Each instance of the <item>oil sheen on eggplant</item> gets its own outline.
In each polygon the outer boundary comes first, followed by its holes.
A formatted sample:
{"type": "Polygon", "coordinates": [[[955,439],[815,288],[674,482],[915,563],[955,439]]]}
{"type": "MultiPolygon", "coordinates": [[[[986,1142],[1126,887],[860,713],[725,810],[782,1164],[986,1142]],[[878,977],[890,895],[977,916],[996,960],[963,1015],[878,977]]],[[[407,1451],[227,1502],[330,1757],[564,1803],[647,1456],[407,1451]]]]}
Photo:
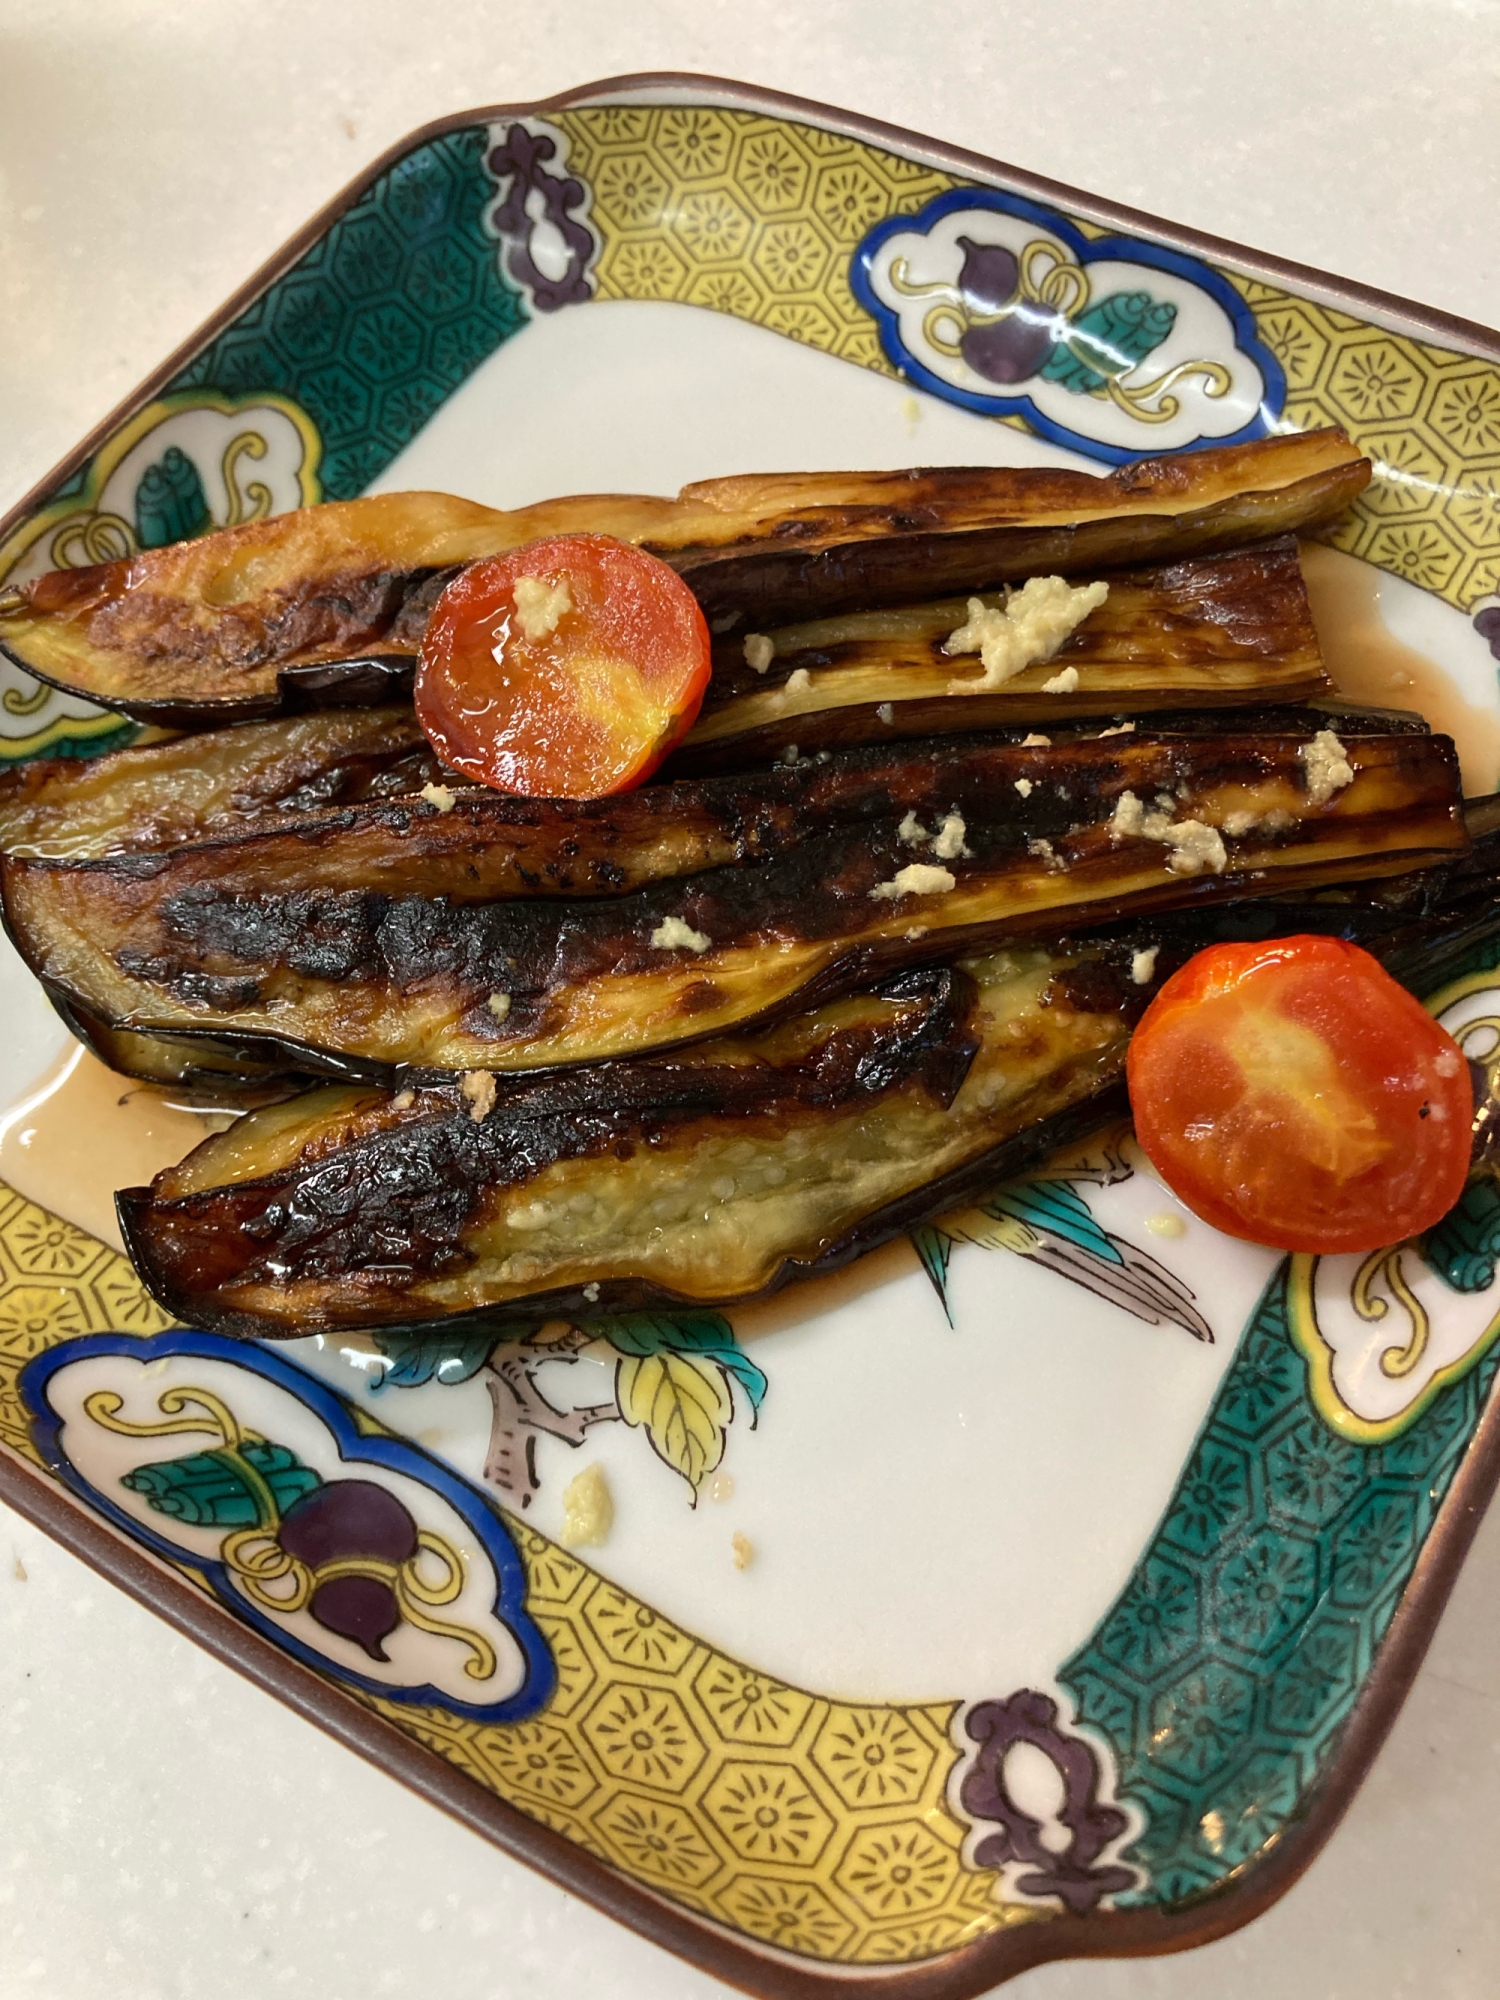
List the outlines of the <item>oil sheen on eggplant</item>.
{"type": "Polygon", "coordinates": [[[1118,915],[1409,871],[1465,849],[1456,762],[1449,739],[1411,733],[1344,737],[1353,779],[1320,804],[1307,791],[1301,736],[1200,735],[1118,735],[1031,746],[977,736],[849,752],[780,772],[639,791],[572,819],[575,870],[593,865],[593,841],[634,828],[641,885],[612,896],[494,893],[513,863],[509,827],[491,859],[473,858],[475,901],[464,901],[460,871],[444,861],[441,893],[396,893],[427,865],[383,807],[351,809],[363,840],[377,816],[396,858],[384,873],[356,843],[346,865],[335,827],[315,878],[316,836],[273,834],[79,862],[5,857],[0,872],[7,928],[52,995],[114,1029],[240,1042],[265,1061],[386,1078],[397,1068],[516,1071],[614,1058],[704,1038],[859,988],[896,970],[1024,935],[1096,925],[1118,915]],[[1121,823],[1127,795],[1183,832],[1184,848],[1121,823]],[[764,839],[744,803],[752,783],[783,788],[764,839]]]}
{"type": "Polygon", "coordinates": [[[283,1099],[306,1087],[306,1077],[274,1055],[258,1060],[254,1052],[204,1036],[178,1038],[140,1034],[107,1026],[77,1007],[53,997],[55,1007],[71,1033],[114,1072],[171,1092],[174,1101],[198,1108],[241,1110],[283,1099]]]}
{"type": "Polygon", "coordinates": [[[914,971],[771,1028],[662,1056],[507,1082],[482,1121],[452,1084],[405,1097],[332,1087],[247,1117],[145,1187],[118,1197],[128,1248],[155,1295],[179,1317],[235,1335],[282,1337],[311,1331],[438,1322],[461,1315],[626,1310],[668,1298],[727,1303],[847,1261],[986,1180],[1038,1160],[1048,1147],[1112,1114],[1130,1026],[1150,992],[1132,981],[1128,950],[1014,950],[953,967],[914,971]]]}
{"type": "Polygon", "coordinates": [[[468,1315],[517,1327],[554,1314],[626,1310],[670,1298],[726,1298],[724,1286],[770,1270],[762,1288],[844,1262],[1121,1114],[1123,1037],[1157,985],[1205,943],[1316,931],[1362,943],[1418,994],[1449,975],[1496,935],[1495,881],[1500,859],[1500,798],[1470,802],[1471,849],[1442,867],[1321,892],[1175,911],[1071,949],[1019,948],[948,970],[931,967],[769,1029],[631,1062],[497,1082],[496,1106],[476,1125],[471,1104],[451,1083],[397,1099],[383,1092],[325,1088],[241,1122],[120,1203],[127,1243],[168,1309],[239,1335],[289,1335],[311,1326],[433,1326],[468,1315]],[[1148,943],[1158,954],[1145,985],[1123,975],[1148,943]],[[925,1171],[909,1177],[902,1157],[912,1145],[925,1150],[925,1171]]]}
{"type": "Polygon", "coordinates": [[[428,782],[466,783],[440,766],[409,707],[333,710],[135,746],[94,758],[37,759],[0,774],[0,853],[73,858],[157,849],[327,807],[421,792],[428,782]]]}
{"type": "MultiPolygon", "coordinates": [[[[968,617],[968,599],[952,598],[878,612],[859,612],[766,633],[775,655],[762,672],[747,665],[743,640],[718,643],[712,677],[701,716],[670,762],[673,774],[719,769],[796,744],[801,751],[983,727],[1049,727],[1087,717],[1305,700],[1329,691],[1294,537],[1284,536],[1256,547],[1149,568],[1102,573],[1110,593],[1050,658],[1024,670],[998,689],[985,690],[979,660],[945,653],[944,642],[968,617]],[[1065,695],[1046,692],[1045,682],[1071,665],[1079,684],[1065,695]]],[[[983,601],[1002,605],[1003,595],[990,592],[983,601]]]]}
{"type": "Polygon", "coordinates": [[[670,501],[642,496],[580,496],[503,514],[446,495],[398,494],[308,508],[91,568],[53,572],[0,596],[0,651],[48,683],[149,720],[181,727],[264,716],[313,702],[340,703],[340,662],[360,700],[372,699],[371,673],[418,650],[428,615],[446,581],[461,565],[553,533],[606,532],[660,554],[687,580],[718,633],[873,609],[1058,571],[1068,575],[1222,550],[1333,520],[1369,481],[1370,467],[1340,430],[1328,430],[1138,462],[1101,476],[1060,469],[954,468],[877,473],[758,475],[702,482],[670,501]]]}

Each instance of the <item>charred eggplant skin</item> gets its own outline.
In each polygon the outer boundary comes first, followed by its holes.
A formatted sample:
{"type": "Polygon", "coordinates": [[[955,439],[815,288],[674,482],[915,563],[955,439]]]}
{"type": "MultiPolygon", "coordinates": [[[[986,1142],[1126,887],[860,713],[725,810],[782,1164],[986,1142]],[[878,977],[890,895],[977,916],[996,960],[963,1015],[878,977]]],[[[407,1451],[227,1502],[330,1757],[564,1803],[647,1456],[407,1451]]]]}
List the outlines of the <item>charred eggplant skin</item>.
{"type": "Polygon", "coordinates": [[[1217,552],[1325,525],[1343,513],[1368,483],[1373,469],[1340,432],[1327,431],[1127,465],[1100,482],[1078,474],[1017,472],[1013,499],[992,485],[973,526],[936,529],[917,481],[939,481],[941,473],[916,474],[904,507],[888,510],[874,533],[841,536],[815,517],[780,524],[775,535],[738,549],[662,552],[691,586],[716,634],[884,606],[1045,574],[1092,575],[1128,564],[1151,564],[1217,552]]]}
{"type": "Polygon", "coordinates": [[[1055,469],[948,468],[900,473],[765,476],[706,482],[670,501],[634,496],[578,497],[503,515],[442,495],[393,495],[305,510],[87,570],[53,572],[0,599],[0,652],[47,683],[151,721],[184,728],[270,715],[301,704],[389,700],[401,659],[417,651],[435,597],[458,565],[556,532],[608,532],[657,552],[684,576],[720,633],[848,609],[868,609],[1054,571],[1070,574],[1214,551],[1331,521],[1366,485],[1371,469],[1342,432],[1330,430],[1136,463],[1103,477],[1055,469]]]}
{"type": "MultiPolygon", "coordinates": [[[[834,1243],[807,1257],[788,1257],[770,1280],[751,1293],[714,1299],[716,1306],[731,1306],[774,1295],[788,1284],[838,1271],[919,1225],[1010,1180],[1038,1170],[1060,1152],[1129,1117],[1122,1062],[1117,1074],[1082,1100],[1000,1140],[973,1161],[869,1213],[834,1243]]],[[[234,1338],[262,1340],[292,1339],[320,1329],[302,1312],[294,1319],[237,1309],[210,1288],[209,1274],[191,1266],[199,1231],[165,1221],[153,1207],[150,1188],[130,1188],[116,1194],[117,1216],[126,1248],[139,1277],[160,1305],[180,1320],[234,1338]]],[[[518,1337],[549,1320],[562,1317],[581,1324],[626,1313],[705,1303],[700,1295],[642,1278],[604,1278],[541,1290],[516,1301],[449,1312],[423,1312],[410,1303],[378,1321],[364,1308],[342,1323],[355,1338],[370,1328],[412,1340],[493,1328],[497,1337],[518,1337]]]]}
{"type": "MultiPolygon", "coordinates": [[[[234,1041],[305,1068],[386,1079],[398,1069],[520,1071],[649,1052],[797,1011],[911,965],[978,950],[1004,938],[1096,926],[1123,914],[1412,870],[1466,849],[1453,747],[1445,737],[1379,733],[1343,738],[1355,778],[1326,804],[1312,805],[1304,785],[1301,738],[1134,734],[1032,747],[981,737],[852,752],[807,767],[630,794],[603,815],[576,815],[571,867],[586,879],[593,839],[616,861],[632,828],[642,884],[615,895],[486,897],[485,862],[471,856],[480,898],[393,892],[421,861],[381,808],[360,809],[391,846],[388,868],[341,866],[338,828],[314,870],[321,836],[249,835],[227,843],[77,863],[6,857],[0,871],[7,925],[22,954],[55,995],[116,1029],[234,1041]],[[1180,820],[1223,829],[1222,871],[1174,872],[1168,845],[1124,832],[1114,816],[1127,792],[1147,806],[1162,796],[1180,820]],[[661,815],[694,839],[656,845],[661,815]],[[750,839],[757,825],[747,800],[770,812],[765,839],[750,839]]],[[[506,825],[495,866],[508,865],[514,828],[506,825]]]]}
{"type": "MultiPolygon", "coordinates": [[[[518,1243],[560,1176],[586,1210],[626,1181],[635,1207],[708,1175],[735,1247],[721,1271],[682,1269],[680,1296],[702,1300],[765,1290],[850,1259],[984,1179],[1040,1157],[1045,1147],[1112,1114],[1129,1023],[1146,1002],[1121,951],[999,969],[1020,995],[1005,1015],[986,1009],[968,972],[944,967],[908,974],[824,1012],[727,1045],[502,1084],[496,1105],[479,1121],[451,1085],[420,1094],[410,1103],[344,1091],[323,1092],[239,1126],[145,1188],[123,1191],[118,1206],[130,1251],[153,1293],[175,1313],[233,1335],[274,1337],[344,1325],[407,1325],[473,1318],[619,1310],[675,1295],[652,1274],[665,1253],[648,1247],[639,1271],[585,1252],[578,1284],[527,1290],[524,1258],[498,1256],[495,1231],[518,1243]],[[870,1183],[878,1198],[862,1207],[861,1160],[875,1156],[887,1131],[892,1155],[870,1183]],[[849,1194],[828,1195],[841,1176],[827,1150],[849,1148],[849,1194]],[[791,1170],[793,1184],[769,1223],[756,1213],[791,1170]],[[994,1078],[1031,1065],[1007,1103],[994,1078]],[[804,1225],[805,1203],[821,1201],[820,1224],[804,1225]],[[798,1172],[814,1174],[815,1194],[795,1186],[798,1172]],[[722,1178],[726,1151],[742,1181],[722,1178]]],[[[652,1227],[639,1211],[626,1232],[652,1227]]]]}
{"type": "MultiPolygon", "coordinates": [[[[25,857],[81,860],[231,838],[240,833],[305,832],[310,866],[329,830],[394,824],[407,830],[403,845],[452,858],[460,895],[469,881],[465,829],[514,828],[523,844],[543,828],[549,808],[538,802],[507,802],[445,770],[432,753],[409,706],[367,710],[326,710],[131,747],[90,759],[36,759],[0,774],[0,851],[25,857]],[[445,822],[422,793],[429,783],[454,792],[457,817],[445,822]],[[361,814],[354,807],[400,802],[393,814],[361,814]]],[[[1235,708],[1164,710],[1149,717],[1151,733],[1311,734],[1321,729],[1428,733],[1421,716],[1319,696],[1299,706],[1257,700],[1235,708]]],[[[537,855],[524,888],[540,893],[612,893],[628,883],[607,857],[608,819],[620,800],[596,808],[604,816],[579,873],[560,827],[556,852],[537,855]]],[[[1099,734],[1102,727],[1130,720],[1118,711],[1100,718],[1071,708],[1050,727],[1054,740],[1099,734]]],[[[750,746],[737,740],[722,746],[725,772],[757,767],[750,746]]],[[[663,784],[688,775],[674,756],[659,783],[645,790],[646,811],[659,812],[663,784]]],[[[746,795],[748,820],[785,797],[772,778],[768,793],[746,795]]],[[[880,726],[856,738],[881,742],[912,734],[903,720],[894,731],[880,726]]],[[[979,704],[950,704],[942,733],[949,733],[954,711],[974,722],[979,704]]],[[[1023,721],[1011,730],[1018,742],[1032,727],[1023,721]]]]}
{"type": "MultiPolygon", "coordinates": [[[[307,886],[314,839],[278,834],[81,862],[5,859],[0,875],[11,936],[50,991],[115,1029],[238,1040],[311,1069],[384,1078],[396,1067],[525,1070],[647,1052],[809,1006],[912,964],[981,948],[999,938],[1103,922],[1121,913],[1411,869],[1466,847],[1452,745],[1428,735],[1345,738],[1355,779],[1322,807],[1307,802],[1298,739],[1135,735],[1033,747],[956,737],[745,778],[631,793],[603,825],[644,829],[637,860],[649,880],[617,896],[487,898],[482,867],[476,903],[445,894],[393,894],[389,886],[421,859],[397,841],[392,871],[340,869],[336,833],[320,886],[307,886]],[[1151,838],[1123,838],[1114,816],[1126,791],[1146,802],[1165,795],[1182,819],[1226,825],[1222,872],[1173,872],[1171,850],[1151,838]],[[776,806],[770,838],[745,841],[726,859],[713,839],[746,823],[746,799],[776,806]],[[934,853],[940,862],[934,893],[900,890],[902,871],[934,853]],[[658,843],[663,808],[673,826],[713,838],[658,843]],[[1227,832],[1236,811],[1252,821],[1249,832],[1227,832]],[[935,837],[952,820],[952,853],[935,837]]],[[[575,868],[585,868],[588,817],[579,814],[575,868]]]]}

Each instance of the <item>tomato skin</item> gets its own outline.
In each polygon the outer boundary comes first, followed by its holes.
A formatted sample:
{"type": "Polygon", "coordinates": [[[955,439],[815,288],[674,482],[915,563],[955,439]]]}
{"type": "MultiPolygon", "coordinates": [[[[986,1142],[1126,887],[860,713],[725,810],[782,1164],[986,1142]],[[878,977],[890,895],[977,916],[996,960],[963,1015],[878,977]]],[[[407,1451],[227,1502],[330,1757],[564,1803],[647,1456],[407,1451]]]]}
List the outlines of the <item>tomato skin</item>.
{"type": "Polygon", "coordinates": [[[444,764],[494,789],[533,797],[594,798],[631,788],[647,778],[691,725],[700,707],[711,669],[710,637],[701,609],[684,583],[658,558],[605,535],[581,534],[548,538],[465,567],[444,590],[429,619],[417,669],[414,698],[419,722],[444,764]],[[535,598],[563,584],[562,608],[546,631],[546,614],[527,631],[528,607],[517,600],[518,584],[535,598]]]}
{"type": "Polygon", "coordinates": [[[1229,1235],[1288,1250],[1327,1254],[1368,1251],[1401,1241],[1435,1224],[1459,1200],[1470,1165],[1473,1101],[1468,1066],[1452,1037],[1367,952],[1336,938],[1302,936],[1265,943],[1227,943],[1202,951],[1166,981],[1142,1017],[1129,1049],[1127,1075],[1137,1137],[1159,1175],[1195,1213],[1229,1235]]]}

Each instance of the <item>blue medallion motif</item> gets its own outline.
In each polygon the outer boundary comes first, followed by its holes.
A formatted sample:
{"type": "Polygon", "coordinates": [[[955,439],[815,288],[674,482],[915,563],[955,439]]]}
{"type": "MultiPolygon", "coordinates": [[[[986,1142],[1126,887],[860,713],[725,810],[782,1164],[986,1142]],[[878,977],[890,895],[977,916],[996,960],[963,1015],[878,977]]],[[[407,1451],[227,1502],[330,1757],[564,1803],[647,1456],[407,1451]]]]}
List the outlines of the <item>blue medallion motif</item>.
{"type": "Polygon", "coordinates": [[[1111,464],[1150,454],[1246,442],[1275,429],[1286,400],[1284,371],[1257,336],[1250,310],[1224,277],[1196,258],[1133,238],[1089,239],[1058,213],[1014,194],[956,188],[911,214],[885,218],[861,241],[850,264],[851,289],[877,322],[885,354],[902,373],[931,393],[982,415],[1022,417],[1043,438],[1111,464]]]}
{"type": "Polygon", "coordinates": [[[525,1608],[526,1577],[502,1517],[455,1471],[404,1439],[360,1432],[343,1401],[301,1367],[273,1352],[209,1334],[177,1329],[151,1338],[108,1333],[68,1340],[32,1359],[19,1377],[43,1461],[89,1506],[153,1553],[195,1571],[232,1612],[301,1663],[386,1699],[496,1723],[516,1722],[542,1709],[554,1689],[557,1671],[545,1639],[525,1608]]]}

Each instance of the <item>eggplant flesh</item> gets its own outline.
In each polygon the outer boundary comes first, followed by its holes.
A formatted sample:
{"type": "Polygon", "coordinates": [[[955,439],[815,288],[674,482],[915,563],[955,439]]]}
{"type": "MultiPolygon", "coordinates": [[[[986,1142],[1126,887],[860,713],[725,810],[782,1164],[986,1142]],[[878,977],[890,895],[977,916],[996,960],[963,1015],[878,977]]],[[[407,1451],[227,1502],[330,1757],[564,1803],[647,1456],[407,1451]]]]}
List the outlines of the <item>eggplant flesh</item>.
{"type": "Polygon", "coordinates": [[[281,1337],[327,1330],[633,1309],[666,1299],[730,1303],[848,1260],[1119,1108],[1107,1092],[1121,1075],[1130,1022],[1148,995],[1131,981],[1127,955],[1028,949],[912,974],[769,1029],[667,1056],[507,1083],[484,1118],[451,1084],[402,1097],[332,1088],[247,1117],[145,1187],[118,1197],[127,1244],[152,1293],[177,1316],[236,1336],[281,1337]]]}
{"type": "Polygon", "coordinates": [[[56,1009],[72,1034],[110,1069],[123,1076],[135,1078],[169,1094],[172,1101],[198,1109],[240,1111],[279,1101],[307,1087],[307,1077],[276,1057],[203,1036],[177,1038],[141,1034],[108,1026],[78,1007],[52,995],[56,1009]]]}
{"type": "Polygon", "coordinates": [[[300,705],[372,699],[371,680],[419,649],[427,619],[444,585],[462,564],[559,532],[605,531],[656,553],[679,571],[719,633],[850,610],[868,610],[1045,573],[1075,574],[1217,551],[1323,524],[1342,512],[1369,480],[1371,467],[1338,429],[1137,462],[1102,477],[1063,469],[949,468],[892,473],[753,476],[688,486],[675,501],[638,496],[586,496],[502,514],[438,494],[392,495],[305,509],[96,567],[51,573],[0,596],[0,652],[46,682],[145,719],[182,726],[266,716],[300,705]]]}
{"type": "Polygon", "coordinates": [[[721,1303],[844,1263],[1124,1114],[1123,1041],[1155,987],[1205,943],[1317,932],[1363,943],[1420,996],[1496,934],[1493,887],[1500,837],[1478,813],[1474,849],[1452,867],[1301,900],[1279,898],[1174,913],[1074,947],[1017,948],[950,969],[928,968],[770,1029],[630,1062],[497,1082],[496,1104],[482,1121],[452,1084],[393,1096],[348,1088],[315,1090],[276,1110],[249,1116],[144,1187],[120,1195],[122,1226],[140,1271],[168,1311],[233,1335],[272,1337],[379,1325],[419,1333],[473,1320],[516,1331],[556,1314],[579,1318],[685,1300],[721,1303]],[[1134,980],[1142,945],[1157,951],[1145,985],[1134,980]]]}
{"type": "Polygon", "coordinates": [[[440,764],[408,707],[325,712],[123,749],[92,759],[38,759],[0,775],[0,852],[59,858],[91,858],[115,852],[155,850],[325,808],[420,792],[429,783],[465,784],[440,764]]]}
{"type": "MultiPolygon", "coordinates": [[[[520,1071],[609,1059],[707,1038],[856,989],[893,972],[1021,936],[1089,928],[1123,915],[1402,873],[1450,859],[1467,849],[1456,763],[1449,739],[1412,733],[1343,737],[1352,779],[1321,804],[1308,791],[1299,736],[1131,734],[1031,746],[979,737],[856,752],[768,775],[801,800],[758,852],[687,875],[672,872],[618,896],[514,896],[464,903],[449,895],[395,895],[332,865],[316,890],[298,878],[298,840],[274,836],[80,862],[5,857],[0,873],[8,930],[52,995],[116,1029],[178,1037],[202,1034],[297,1068],[388,1078],[395,1069],[520,1071]],[[1130,830],[1127,794],[1156,819],[1157,832],[1130,830]],[[290,857],[281,875],[263,862],[279,842],[290,857]]],[[[712,799],[749,781],[711,780],[656,791],[712,799]]]]}
{"type": "MultiPolygon", "coordinates": [[[[403,828],[461,861],[450,888],[461,898],[468,893],[472,847],[458,831],[474,821],[534,830],[543,828],[553,807],[503,797],[444,768],[431,751],[409,706],[367,711],[331,710],[220,729],[129,748],[92,759],[37,759],[0,774],[0,852],[32,858],[85,859],[275,831],[307,833],[309,859],[319,853],[326,828],[363,825],[357,806],[403,801],[398,811],[369,821],[403,828]],[[453,792],[457,809],[444,844],[438,810],[421,796],[429,783],[453,792]]],[[[1292,730],[1429,731],[1421,716],[1318,694],[1301,703],[1153,712],[1151,732],[1285,733],[1292,730]]],[[[606,893],[629,884],[602,850],[589,853],[580,874],[566,848],[569,830],[558,823],[555,852],[536,851],[514,874],[518,893],[606,893]]],[[[596,813],[604,827],[638,795],[648,816],[656,815],[663,785],[676,781],[672,798],[688,797],[675,757],[656,782],[636,794],[563,806],[564,813],[596,813]]],[[[1100,718],[1070,710],[1049,725],[1054,737],[1098,735],[1100,718]]],[[[726,770],[739,770],[765,763],[749,738],[718,747],[726,770]]],[[[877,714],[868,735],[893,740],[905,736],[905,725],[889,730],[877,714]]],[[[956,709],[962,719],[973,719],[978,704],[956,709]]],[[[633,843],[628,821],[620,823],[620,839],[633,843]]],[[[1031,725],[1016,723],[1018,739],[1031,725]]]]}
{"type": "MultiPolygon", "coordinates": [[[[775,654],[763,673],[746,664],[743,642],[717,645],[708,694],[700,716],[671,762],[674,773],[722,768],[731,760],[772,756],[791,743],[804,750],[977,728],[1052,725],[1088,717],[1262,702],[1299,702],[1329,692],[1294,537],[1284,536],[1263,546],[1151,568],[1106,573],[1109,594],[1053,655],[989,691],[977,658],[947,654],[943,643],[967,619],[969,599],[956,598],[817,621],[764,634],[775,654]],[[1047,693],[1045,683],[1071,665],[1079,684],[1066,694],[1047,693]]],[[[1003,605],[1003,595],[990,592],[982,602],[1003,605]]]]}

